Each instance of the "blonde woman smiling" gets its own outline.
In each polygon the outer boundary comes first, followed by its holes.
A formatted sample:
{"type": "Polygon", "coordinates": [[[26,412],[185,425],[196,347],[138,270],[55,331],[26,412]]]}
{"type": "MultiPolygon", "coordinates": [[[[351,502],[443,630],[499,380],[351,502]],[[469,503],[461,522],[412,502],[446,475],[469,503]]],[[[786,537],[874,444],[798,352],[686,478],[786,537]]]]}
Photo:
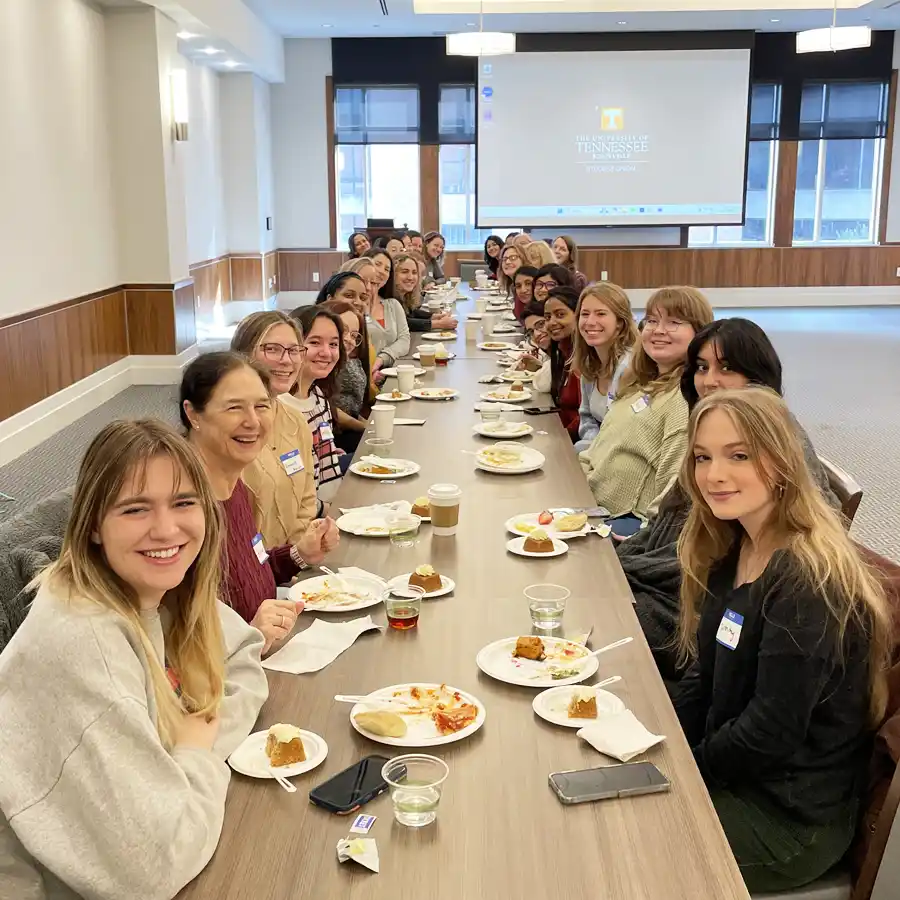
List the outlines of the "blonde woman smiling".
{"type": "Polygon", "coordinates": [[[514,285],[513,280],[518,269],[527,263],[519,249],[514,244],[506,244],[501,251],[500,256],[498,280],[502,290],[508,298],[512,293],[514,285]]]}
{"type": "Polygon", "coordinates": [[[217,504],[199,460],[182,439],[160,421],[115,421],[95,436],[81,464],[60,559],[41,574],[39,590],[28,615],[0,656],[0,759],[0,853],[3,859],[0,894],[9,898],[169,900],[206,866],[220,838],[230,770],[224,761],[250,733],[267,693],[267,681],[259,660],[264,637],[218,599],[222,529],[217,504]]]}
{"type": "Polygon", "coordinates": [[[394,294],[404,308],[410,331],[427,331],[447,329],[455,329],[458,323],[454,317],[446,314],[432,314],[422,307],[421,279],[419,273],[419,263],[412,254],[400,254],[394,260],[394,294]]]}
{"type": "Polygon", "coordinates": [[[694,287],[667,287],[656,291],[648,300],[644,327],[628,368],[622,377],[616,399],[609,407],[597,435],[588,449],[581,452],[579,457],[597,504],[606,507],[614,516],[633,515],[645,519],[657,509],[660,500],[676,477],[686,448],[688,409],[680,390],[680,379],[689,345],[696,332],[713,320],[712,308],[702,293],[694,287]]]}
{"type": "Polygon", "coordinates": [[[385,250],[374,249],[367,254],[375,266],[377,282],[377,291],[370,295],[370,301],[367,324],[372,342],[377,354],[383,365],[391,366],[399,359],[407,355],[410,348],[410,332],[403,306],[394,296],[393,261],[385,250]]]}
{"type": "Polygon", "coordinates": [[[551,249],[558,264],[568,269],[572,276],[574,286],[579,290],[583,290],[587,284],[587,277],[577,269],[577,246],[574,240],[568,235],[560,235],[553,241],[551,249]]]}
{"type": "Polygon", "coordinates": [[[578,451],[587,449],[599,432],[601,424],[609,406],[615,398],[615,392],[631,356],[631,351],[639,336],[628,297],[619,286],[605,282],[592,285],[581,294],[576,311],[577,325],[574,335],[574,356],[573,367],[581,375],[581,405],[579,411],[579,439],[575,446],[578,451]]]}

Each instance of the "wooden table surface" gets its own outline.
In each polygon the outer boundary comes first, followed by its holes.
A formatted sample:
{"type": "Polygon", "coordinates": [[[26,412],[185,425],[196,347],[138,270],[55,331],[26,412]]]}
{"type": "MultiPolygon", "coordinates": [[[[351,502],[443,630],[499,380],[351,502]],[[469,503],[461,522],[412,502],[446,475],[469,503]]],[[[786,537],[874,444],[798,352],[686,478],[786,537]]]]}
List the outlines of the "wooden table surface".
{"type": "MultiPolygon", "coordinates": [[[[395,427],[395,456],[415,459],[422,467],[420,474],[388,484],[347,474],[336,501],[342,507],[421,496],[433,482],[452,481],[463,489],[458,536],[438,538],[423,524],[419,543],[410,549],[393,548],[388,540],[344,535],[331,564],[360,566],[389,579],[427,561],[457,582],[453,595],[425,602],[416,631],[366,634],[322,672],[298,676],[269,672],[270,696],[261,713],[258,728],[286,721],[323,735],[330,748],[320,768],[292,780],[299,790],[289,795],[275,783],[232,774],[222,837],[210,865],[178,896],[195,900],[293,900],[345,898],[356,900],[477,900],[502,896],[568,900],[748,900],[747,892],[633,612],[631,594],[610,543],[594,535],[572,540],[566,556],[544,560],[520,558],[506,552],[504,522],[511,516],[552,506],[589,506],[593,502],[568,438],[555,415],[527,419],[540,430],[526,441],[547,456],[543,470],[523,476],[503,476],[477,471],[469,451],[488,442],[472,434],[479,376],[497,370],[493,355],[481,351],[424,377],[431,383],[458,387],[463,397],[453,402],[410,401],[398,405],[398,415],[427,417],[427,425],[395,427]],[[651,731],[668,737],[645,755],[673,782],[667,793],[571,806],[561,805],[547,783],[550,772],[612,764],[569,729],[546,724],[530,708],[537,690],[507,685],[481,673],[474,660],[481,647],[497,639],[530,632],[529,610],[521,591],[528,585],[548,581],[566,585],[572,592],[564,618],[567,633],[593,626],[592,647],[632,634],[634,642],[603,656],[593,682],[617,673],[624,680],[610,687],[651,731]],[[332,815],[307,803],[310,789],[368,754],[397,755],[391,748],[366,740],[349,726],[349,705],[333,702],[335,693],[365,693],[387,685],[413,681],[446,683],[476,694],[488,712],[484,727],[469,739],[434,749],[451,767],[435,824],[416,830],[394,823],[389,795],[382,795],[364,809],[379,818],[369,835],[377,840],[382,870],[376,875],[351,862],[337,864],[335,845],[348,834],[349,818],[332,815]]],[[[383,609],[373,615],[384,623],[383,609]]]]}

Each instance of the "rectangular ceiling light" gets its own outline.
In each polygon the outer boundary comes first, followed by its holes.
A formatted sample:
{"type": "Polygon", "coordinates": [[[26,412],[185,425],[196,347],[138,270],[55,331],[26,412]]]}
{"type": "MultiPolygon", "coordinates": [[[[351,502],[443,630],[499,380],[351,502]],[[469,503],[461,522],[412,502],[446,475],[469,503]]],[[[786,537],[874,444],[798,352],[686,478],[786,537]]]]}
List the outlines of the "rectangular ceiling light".
{"type": "Polygon", "coordinates": [[[491,56],[515,53],[515,34],[499,32],[466,32],[446,35],[446,55],[479,56],[491,56]]]}
{"type": "Polygon", "coordinates": [[[867,26],[847,26],[843,27],[832,27],[809,30],[796,33],[796,53],[836,51],[869,47],[871,43],[871,28],[867,26]]]}

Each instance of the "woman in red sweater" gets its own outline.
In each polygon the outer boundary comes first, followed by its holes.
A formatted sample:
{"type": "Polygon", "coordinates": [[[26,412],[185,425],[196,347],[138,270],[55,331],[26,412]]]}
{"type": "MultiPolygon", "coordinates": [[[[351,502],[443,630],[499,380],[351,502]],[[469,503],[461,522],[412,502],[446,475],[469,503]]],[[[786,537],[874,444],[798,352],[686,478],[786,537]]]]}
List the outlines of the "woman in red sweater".
{"type": "Polygon", "coordinates": [[[554,403],[559,409],[560,420],[574,442],[578,439],[579,413],[581,398],[579,374],[572,365],[574,331],[577,325],[576,311],[579,295],[576,289],[566,286],[560,286],[550,289],[544,308],[547,331],[550,337],[551,393],[554,403]]]}
{"type": "Polygon", "coordinates": [[[235,352],[219,352],[200,355],[185,369],[180,392],[180,415],[189,440],[203,462],[216,498],[220,501],[225,523],[222,599],[265,636],[265,650],[291,632],[302,604],[276,599],[276,585],[290,581],[300,570],[324,560],[323,540],[328,529],[334,527],[329,520],[317,519],[298,544],[266,548],[255,522],[249,493],[241,478],[244,469],[254,461],[263,448],[273,425],[273,404],[266,370],[235,352]]]}

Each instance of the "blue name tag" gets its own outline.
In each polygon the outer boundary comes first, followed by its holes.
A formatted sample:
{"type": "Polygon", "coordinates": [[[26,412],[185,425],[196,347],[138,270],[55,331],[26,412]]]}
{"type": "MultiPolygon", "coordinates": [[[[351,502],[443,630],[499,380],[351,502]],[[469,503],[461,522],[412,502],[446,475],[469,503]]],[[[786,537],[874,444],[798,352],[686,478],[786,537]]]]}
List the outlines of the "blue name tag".
{"type": "Polygon", "coordinates": [[[259,533],[251,540],[251,544],[254,551],[260,564],[264,564],[268,559],[268,554],[264,545],[263,536],[259,533]]]}
{"type": "Polygon", "coordinates": [[[303,471],[304,467],[299,449],[295,449],[281,455],[280,459],[287,475],[292,476],[297,473],[303,471]]]}
{"type": "Polygon", "coordinates": [[[744,620],[743,616],[727,608],[721,620],[716,637],[717,642],[721,645],[729,649],[734,650],[738,645],[744,620]]]}

